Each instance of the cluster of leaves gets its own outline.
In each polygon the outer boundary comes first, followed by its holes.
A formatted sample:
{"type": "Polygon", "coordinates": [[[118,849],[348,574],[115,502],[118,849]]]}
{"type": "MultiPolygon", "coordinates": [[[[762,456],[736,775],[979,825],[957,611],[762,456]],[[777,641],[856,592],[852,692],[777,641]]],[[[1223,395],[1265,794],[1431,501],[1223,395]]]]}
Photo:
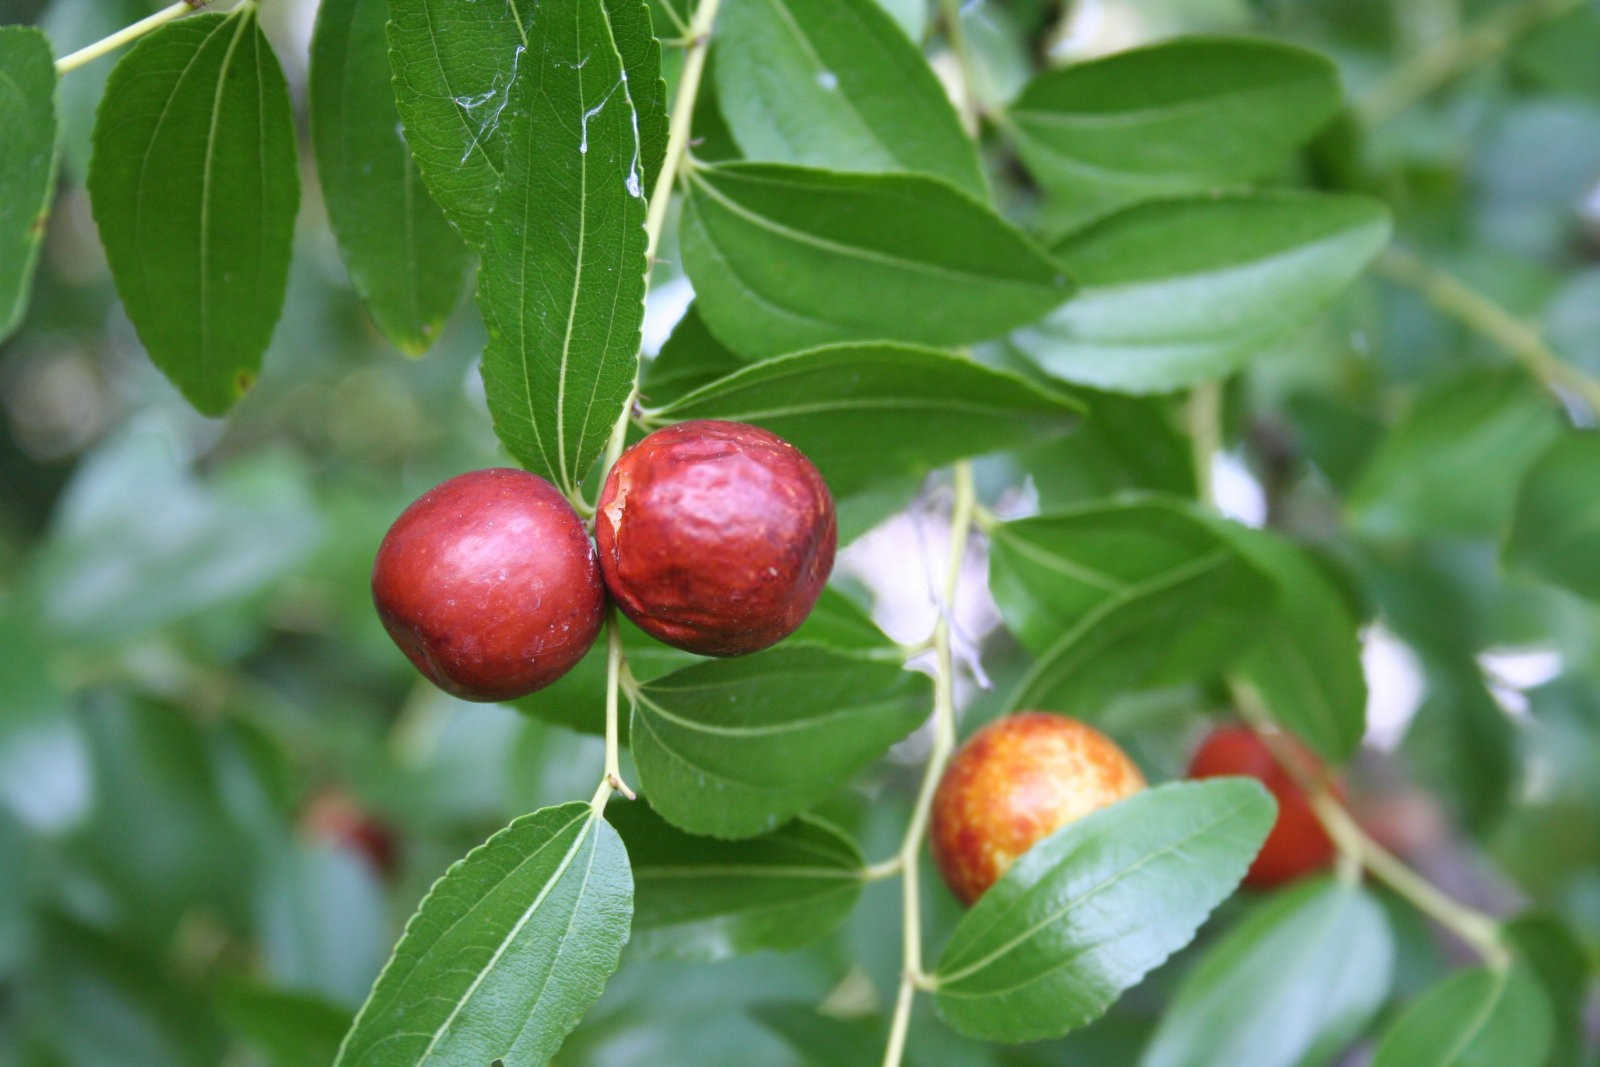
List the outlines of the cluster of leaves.
{"type": "MultiPolygon", "coordinates": [[[[438,349],[392,388],[437,422],[490,423],[499,447],[582,503],[612,435],[700,417],[765,425],[809,454],[839,498],[845,540],[899,509],[946,464],[974,457],[995,510],[1027,486],[1038,513],[986,524],[990,589],[1005,625],[982,650],[994,683],[964,722],[1027,706],[1062,709],[1101,722],[1164,778],[1227,675],[1258,692],[1271,716],[1336,766],[1354,758],[1368,725],[1358,629],[1377,614],[1419,654],[1428,692],[1406,742],[1415,773],[1555,917],[1529,916],[1506,928],[1517,962],[1449,974],[1412,914],[1380,891],[1330,878],[1225,914],[1188,953],[1203,923],[1230,896],[1272,821],[1261,790],[1237,781],[1161,785],[1041,841],[966,915],[934,907],[933,1018],[914,1021],[909,1060],[1035,1063],[1071,1054],[1152,1065],[1318,1063],[1378,1034],[1377,1063],[1576,1064],[1600,833],[1554,857],[1540,842],[1600,826],[1593,787],[1600,541],[1592,515],[1600,448],[1541,386],[1401,291],[1362,277],[1392,236],[1453,251],[1474,278],[1532,258],[1536,296],[1571,277],[1574,191],[1498,172],[1600,123],[1599,95],[1563,42],[1600,42],[1600,18],[1582,10],[1523,39],[1508,70],[1450,105],[1497,108],[1501,153],[1474,165],[1499,198],[1470,212],[1471,190],[1434,190],[1484,119],[1429,111],[1416,130],[1365,129],[1323,54],[1260,37],[1190,36],[1052,69],[1034,59],[1048,31],[1043,5],[969,5],[933,25],[921,5],[859,0],[727,0],[709,39],[659,43],[695,17],[669,0],[322,0],[310,48],[308,115],[322,201],[349,280],[376,329],[404,353],[438,349]],[[1223,432],[1261,473],[1271,526],[1250,529],[1199,506],[1182,392],[1225,382],[1223,432]],[[1557,645],[1567,674],[1532,694],[1536,731],[1501,712],[1474,657],[1491,645],[1557,645]],[[695,296],[656,358],[639,362],[653,255],[658,292],[680,266],[695,296]],[[926,57],[945,43],[984,122],[975,139],[926,57]],[[441,340],[473,273],[482,338],[441,340]],[[1523,765],[1557,759],[1541,803],[1514,805],[1523,765]],[[670,101],[697,84],[687,155],[669,137],[670,101]],[[451,386],[478,356],[487,420],[451,386]]],[[[0,902],[27,945],[0,975],[27,978],[18,1062],[214,1062],[231,1039],[275,1063],[668,1062],[718,1030],[742,1063],[874,1061],[899,965],[898,923],[867,858],[896,848],[911,793],[883,755],[927,717],[932,685],[844,590],[830,590],[805,628],[777,649],[735,661],[696,661],[627,630],[631,804],[560,803],[592,787],[604,717],[604,650],[513,713],[400,694],[403,674],[362,604],[363,570],[412,458],[435,470],[494,448],[470,428],[380,454],[381,483],[268,451],[199,477],[169,459],[176,434],[144,424],[113,438],[80,468],[0,611],[17,701],[0,734],[0,849],[40,875],[0,902]],[[417,842],[389,904],[411,918],[394,949],[379,869],[295,831],[303,794],[328,779],[356,786],[417,842]],[[812,1007],[854,975],[875,992],[828,1016],[812,1007]],[[38,799],[74,774],[94,782],[94,803],[38,799]],[[123,1024],[73,1025],[105,999],[123,1024]],[[359,710],[333,728],[318,721],[347,699],[359,710]]],[[[50,37],[30,27],[0,26],[0,336],[21,325],[62,157],[86,188],[117,295],[148,357],[197,411],[231,419],[270,432],[293,416],[318,365],[262,358],[295,318],[299,170],[292,95],[254,3],[177,20],[145,36],[91,92],[56,79],[50,37]]],[[[1394,43],[1312,5],[1293,33],[1370,60],[1394,43]]],[[[364,438],[309,451],[357,466],[403,422],[377,415],[364,438]]],[[[378,389],[367,379],[316,412],[354,425],[378,389]]],[[[54,0],[44,25],[80,32],[82,0],[54,0]]],[[[1565,305],[1592,308],[1592,273],[1565,305]]]]}

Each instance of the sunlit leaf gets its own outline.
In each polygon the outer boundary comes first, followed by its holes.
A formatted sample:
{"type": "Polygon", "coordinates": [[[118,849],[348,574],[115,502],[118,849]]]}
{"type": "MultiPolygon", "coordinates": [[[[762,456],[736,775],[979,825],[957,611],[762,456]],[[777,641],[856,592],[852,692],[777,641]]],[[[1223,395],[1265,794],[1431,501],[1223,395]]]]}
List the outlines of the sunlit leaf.
{"type": "Polygon", "coordinates": [[[337,1067],[392,1067],[451,1062],[527,1067],[546,1063],[602,990],[617,963],[630,926],[633,887],[626,854],[616,832],[585,803],[569,803],[520,817],[450,868],[423,900],[340,1048],[337,1067]]]}
{"type": "Polygon", "coordinates": [[[963,132],[945,92],[920,51],[876,0],[746,0],[726,6],[717,23],[718,58],[715,69],[719,98],[733,134],[748,159],[851,171],[923,173],[942,178],[981,198],[987,194],[974,145],[963,132]]]}
{"type": "Polygon", "coordinates": [[[1009,123],[1028,168],[1054,198],[1050,221],[1059,230],[1075,226],[1135,201],[1225,186],[1271,173],[1336,112],[1341,98],[1334,64],[1317,54],[1271,41],[1209,37],[1168,41],[1047,72],[1035,78],[1008,110],[1009,123]]]}
{"type": "Polygon", "coordinates": [[[1166,392],[1227,375],[1304,324],[1359,274],[1389,238],[1389,215],[1381,203],[1362,197],[1294,192],[1276,192],[1168,200],[1128,209],[1066,239],[1053,252],[1082,290],[1037,325],[1014,332],[1011,341],[1048,375],[1101,388],[1135,393],[1166,392]]]}
{"type": "Polygon", "coordinates": [[[1023,854],[960,920],[933,973],[934,1001],[940,1016],[959,1032],[982,1039],[1015,1042],[1057,1036],[1099,1017],[1126,988],[1191,940],[1202,920],[1235,889],[1272,825],[1275,810],[1271,798],[1257,782],[1240,778],[1167,785],[1142,792],[1060,829],[1023,854]]]}

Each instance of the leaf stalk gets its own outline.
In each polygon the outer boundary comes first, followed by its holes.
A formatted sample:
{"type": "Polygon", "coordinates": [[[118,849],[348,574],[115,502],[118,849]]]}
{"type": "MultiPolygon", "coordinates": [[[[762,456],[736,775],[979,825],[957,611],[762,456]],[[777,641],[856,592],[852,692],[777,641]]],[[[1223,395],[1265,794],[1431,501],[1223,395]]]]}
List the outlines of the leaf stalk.
{"type": "Polygon", "coordinates": [[[178,0],[168,6],[101,39],[58,59],[55,64],[57,75],[62,75],[110,52],[167,23],[205,6],[210,0],[178,0]]]}

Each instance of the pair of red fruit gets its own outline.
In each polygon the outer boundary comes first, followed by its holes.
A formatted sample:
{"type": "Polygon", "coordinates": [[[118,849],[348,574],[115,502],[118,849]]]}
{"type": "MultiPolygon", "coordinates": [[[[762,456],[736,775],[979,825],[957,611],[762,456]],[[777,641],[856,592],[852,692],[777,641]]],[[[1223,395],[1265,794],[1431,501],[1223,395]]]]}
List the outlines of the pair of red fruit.
{"type": "Polygon", "coordinates": [[[420,671],[441,688],[465,700],[512,700],[553,683],[583,658],[602,629],[607,593],[641,629],[673,647],[708,656],[738,656],[770,646],[798,628],[812,609],[831,571],[837,538],[834,504],[819,471],[798,449],[770,432],[741,423],[699,419],[657,430],[623,453],[607,475],[595,517],[593,543],[569,501],[547,481],[526,471],[504,468],[475,471],[450,479],[422,495],[399,516],[381,543],[371,579],[375,605],[386,630],[420,671]]]}
{"type": "MultiPolygon", "coordinates": [[[[930,818],[930,845],[946,884],[966,904],[974,903],[1023,852],[1050,833],[1145,787],[1140,771],[1113,740],[1081,721],[1053,713],[1032,711],[1005,716],[978,731],[955,753],[936,790],[930,818]]],[[[1188,773],[1192,779],[1234,774],[1258,778],[1273,795],[1278,804],[1278,818],[1243,881],[1254,889],[1272,888],[1330,865],[1335,850],[1303,791],[1254,732],[1240,725],[1212,730],[1191,758],[1188,773]]],[[[1297,747],[1298,762],[1308,769],[1317,767],[1313,757],[1297,747]]]]}
{"type": "MultiPolygon", "coordinates": [[[[548,482],[524,470],[492,469],[462,474],[425,493],[398,517],[380,547],[372,577],[373,598],[386,629],[419,670],[440,687],[466,700],[512,700],[548,685],[571,669],[590,649],[602,626],[607,592],[637,626],[669,645],[707,656],[736,656],[766,648],[796,630],[809,614],[831,571],[837,536],[833,501],[817,469],[793,446],[767,431],[743,424],[704,420],[677,424],[649,435],[619,458],[604,484],[595,518],[594,544],[568,501],[548,482]]],[[[1056,829],[1144,787],[1144,777],[1114,742],[1077,720],[1041,711],[1008,716],[978,732],[958,751],[941,780],[931,812],[931,844],[940,870],[956,896],[971,904],[1029,847],[1056,829]]],[[[1251,731],[1234,727],[1212,733],[1189,768],[1192,777],[1242,773],[1262,779],[1279,800],[1279,818],[1245,880],[1266,888],[1327,865],[1333,849],[1300,790],[1251,731]]]]}

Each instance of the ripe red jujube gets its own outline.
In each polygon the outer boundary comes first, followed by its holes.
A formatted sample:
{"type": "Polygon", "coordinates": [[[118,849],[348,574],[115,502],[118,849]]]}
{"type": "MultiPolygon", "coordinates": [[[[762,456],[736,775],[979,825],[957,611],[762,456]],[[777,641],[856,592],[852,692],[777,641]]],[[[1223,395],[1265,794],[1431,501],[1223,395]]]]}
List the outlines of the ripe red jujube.
{"type": "Polygon", "coordinates": [[[599,501],[595,530],[603,578],[617,604],[639,627],[669,645],[704,655],[737,656],[768,647],[797,629],[811,611],[831,571],[838,536],[833,501],[818,470],[797,448],[766,430],[740,423],[703,420],[681,423],[653,432],[623,454],[608,475],[599,501]]]}
{"type": "Polygon", "coordinates": [[[1030,847],[1059,828],[1144,788],[1146,780],[1116,743],[1097,730],[1073,718],[1048,712],[1028,711],[1006,716],[980,729],[955,752],[938,785],[931,810],[930,840],[933,856],[947,885],[966,904],[974,903],[1030,847]]]}
{"type": "MultiPolygon", "coordinates": [[[[1287,770],[1279,764],[1264,741],[1246,726],[1225,726],[1210,732],[1192,757],[1188,772],[1191,779],[1237,774],[1259,779],[1277,800],[1278,814],[1272,829],[1244,879],[1246,885],[1266,890],[1327,867],[1335,857],[1335,847],[1315,814],[1303,790],[1287,770]]],[[[1297,750],[1297,761],[1309,770],[1320,771],[1320,765],[1310,753],[1290,739],[1285,740],[1297,750]]]]}
{"type": "Polygon", "coordinates": [[[375,606],[389,634],[422,673],[446,691],[464,699],[482,701],[511,700],[550,684],[576,664],[594,642],[603,622],[604,590],[592,545],[576,512],[550,483],[526,471],[498,467],[452,477],[421,496],[399,516],[382,541],[371,579],[375,606]]]}

